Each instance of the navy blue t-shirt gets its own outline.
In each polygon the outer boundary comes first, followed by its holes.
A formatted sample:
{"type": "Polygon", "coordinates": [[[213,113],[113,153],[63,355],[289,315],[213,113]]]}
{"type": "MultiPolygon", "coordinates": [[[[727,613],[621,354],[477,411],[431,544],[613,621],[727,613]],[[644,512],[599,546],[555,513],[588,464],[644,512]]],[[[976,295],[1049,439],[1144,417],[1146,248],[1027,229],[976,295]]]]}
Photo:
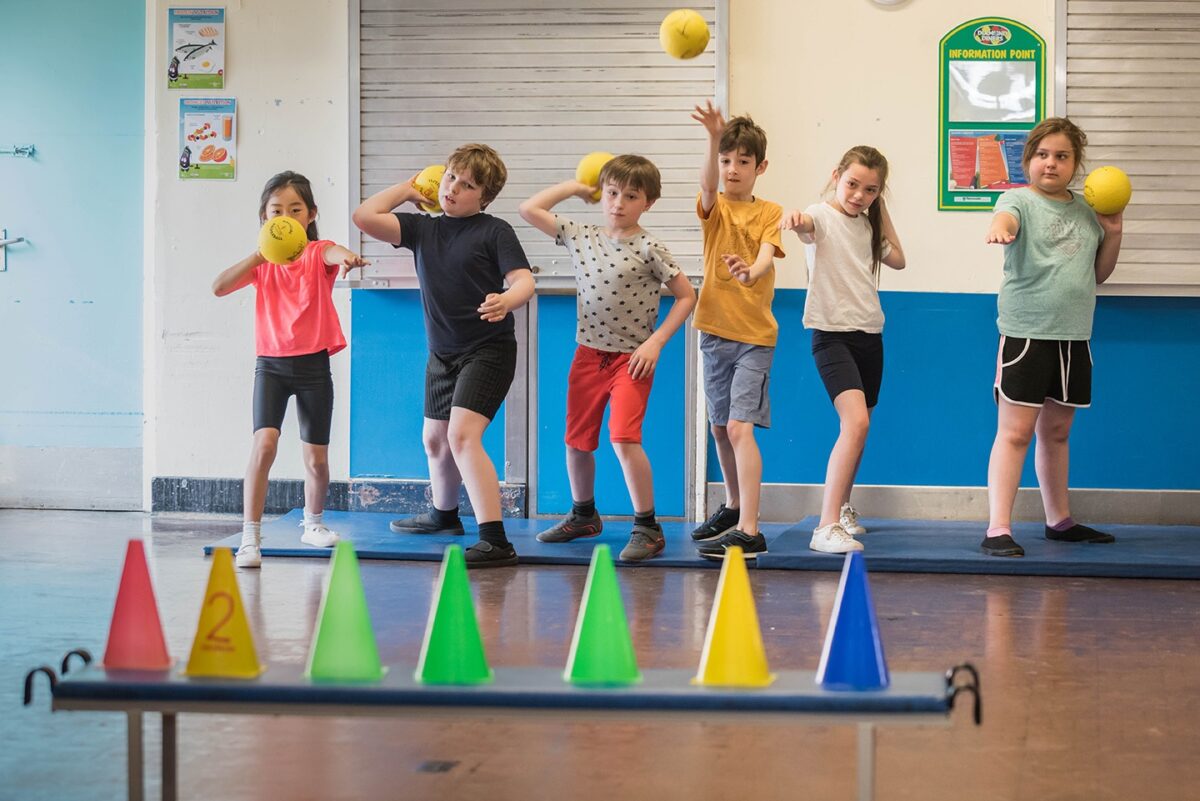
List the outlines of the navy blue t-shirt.
{"type": "Polygon", "coordinates": [[[515,269],[528,269],[529,262],[511,226],[502,219],[482,213],[463,218],[412,213],[395,213],[401,228],[401,246],[414,252],[426,325],[429,350],[438,353],[462,353],[488,342],[515,341],[513,316],[509,314],[502,322],[492,323],[481,320],[478,308],[488,294],[505,292],[504,275],[515,269]]]}

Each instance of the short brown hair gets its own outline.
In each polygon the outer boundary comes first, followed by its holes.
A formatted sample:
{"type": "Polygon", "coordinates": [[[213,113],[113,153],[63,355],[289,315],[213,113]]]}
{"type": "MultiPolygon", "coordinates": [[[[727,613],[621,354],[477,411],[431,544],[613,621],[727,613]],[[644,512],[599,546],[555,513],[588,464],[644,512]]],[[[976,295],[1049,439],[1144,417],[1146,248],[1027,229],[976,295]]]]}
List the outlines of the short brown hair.
{"type": "Polygon", "coordinates": [[[731,118],[727,123],[720,138],[718,152],[723,153],[731,151],[743,152],[754,157],[757,163],[763,162],[766,157],[767,138],[764,130],[754,122],[748,114],[731,118]]]}
{"type": "Polygon", "coordinates": [[[655,202],[661,195],[661,177],[658,168],[646,158],[636,155],[620,155],[609,160],[601,170],[599,178],[600,185],[611,182],[623,189],[628,188],[644,192],[649,202],[655,202]]]}
{"type": "Polygon", "coordinates": [[[1054,134],[1063,134],[1069,139],[1074,150],[1075,160],[1075,173],[1071,174],[1072,179],[1077,175],[1083,164],[1087,142],[1087,135],[1067,117],[1052,117],[1044,120],[1038,124],[1029,132],[1022,155],[1022,166],[1026,171],[1041,142],[1046,136],[1054,134]]]}
{"type": "Polygon", "coordinates": [[[491,147],[483,144],[474,143],[461,146],[452,153],[447,160],[447,166],[456,171],[470,171],[472,177],[482,190],[481,205],[485,208],[502,191],[507,179],[507,170],[498,153],[491,147]]]}

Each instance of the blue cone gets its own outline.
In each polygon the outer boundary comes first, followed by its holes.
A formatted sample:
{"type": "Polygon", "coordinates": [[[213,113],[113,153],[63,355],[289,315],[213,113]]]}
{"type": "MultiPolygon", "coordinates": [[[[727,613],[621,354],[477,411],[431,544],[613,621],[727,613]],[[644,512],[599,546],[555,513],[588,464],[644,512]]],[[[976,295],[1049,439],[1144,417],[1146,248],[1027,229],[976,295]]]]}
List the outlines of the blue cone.
{"type": "Polygon", "coordinates": [[[885,689],[890,683],[887,665],[867,578],[864,560],[861,552],[854,551],[847,555],[816,678],[817,683],[826,689],[858,691],[885,689]]]}

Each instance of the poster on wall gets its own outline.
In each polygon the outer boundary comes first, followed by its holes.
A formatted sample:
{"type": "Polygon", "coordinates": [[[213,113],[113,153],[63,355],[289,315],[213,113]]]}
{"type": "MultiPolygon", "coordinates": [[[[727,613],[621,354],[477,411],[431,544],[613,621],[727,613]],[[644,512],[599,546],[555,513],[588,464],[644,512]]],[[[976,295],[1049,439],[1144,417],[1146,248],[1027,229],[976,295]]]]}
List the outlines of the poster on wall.
{"type": "Polygon", "coordinates": [[[225,61],[225,10],[221,7],[211,8],[169,8],[168,13],[168,59],[166,67],[168,89],[224,89],[225,61]]]}
{"type": "Polygon", "coordinates": [[[1016,20],[993,17],[970,20],[954,28],[940,40],[938,208],[942,210],[991,210],[1002,191],[1027,184],[1021,158],[1028,132],[1045,117],[1045,40],[1034,31],[1016,20]]]}
{"type": "Polygon", "coordinates": [[[180,179],[189,180],[199,179],[232,180],[236,178],[236,98],[180,98],[178,174],[180,179]]]}

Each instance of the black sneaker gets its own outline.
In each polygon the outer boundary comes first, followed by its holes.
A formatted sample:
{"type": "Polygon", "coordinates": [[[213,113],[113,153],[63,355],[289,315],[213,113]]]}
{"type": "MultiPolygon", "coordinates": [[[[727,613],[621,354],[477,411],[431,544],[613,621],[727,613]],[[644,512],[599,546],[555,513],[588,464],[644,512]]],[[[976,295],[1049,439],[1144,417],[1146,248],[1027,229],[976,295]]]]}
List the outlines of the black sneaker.
{"type": "Polygon", "coordinates": [[[590,517],[582,517],[573,512],[551,528],[537,534],[536,539],[541,542],[550,543],[560,543],[582,538],[590,538],[598,536],[603,531],[603,524],[598,512],[594,512],[590,517]]]}
{"type": "Polygon", "coordinates": [[[508,543],[502,546],[498,546],[486,541],[480,540],[466,550],[464,555],[466,567],[470,569],[516,566],[518,562],[518,556],[512,544],[508,543]]]}
{"type": "Polygon", "coordinates": [[[761,533],[750,535],[739,530],[733,529],[717,540],[700,545],[697,550],[701,557],[712,560],[720,560],[725,558],[727,548],[733,546],[741,546],[745,559],[756,559],[758,555],[767,552],[766,540],[761,533]]]}
{"type": "Polygon", "coordinates": [[[1071,528],[1060,532],[1047,525],[1045,529],[1045,539],[1055,541],[1077,543],[1112,543],[1116,541],[1114,536],[1080,524],[1075,524],[1071,528]]]}
{"type": "Polygon", "coordinates": [[[718,510],[706,521],[692,532],[693,541],[705,541],[715,539],[735,529],[739,521],[740,510],[727,508],[723,503],[718,510]]]}
{"type": "Polygon", "coordinates": [[[981,545],[982,552],[986,555],[1000,557],[1024,557],[1025,551],[1009,534],[992,537],[985,537],[981,545]]]}
{"type": "Polygon", "coordinates": [[[652,558],[662,552],[665,547],[665,539],[660,524],[648,525],[634,525],[629,541],[619,554],[619,559],[625,561],[642,561],[652,558]]]}
{"type": "Polygon", "coordinates": [[[413,517],[401,518],[390,522],[389,527],[393,533],[404,534],[441,534],[464,535],[464,529],[460,518],[455,524],[448,527],[442,527],[438,525],[432,512],[425,512],[413,517]]]}

